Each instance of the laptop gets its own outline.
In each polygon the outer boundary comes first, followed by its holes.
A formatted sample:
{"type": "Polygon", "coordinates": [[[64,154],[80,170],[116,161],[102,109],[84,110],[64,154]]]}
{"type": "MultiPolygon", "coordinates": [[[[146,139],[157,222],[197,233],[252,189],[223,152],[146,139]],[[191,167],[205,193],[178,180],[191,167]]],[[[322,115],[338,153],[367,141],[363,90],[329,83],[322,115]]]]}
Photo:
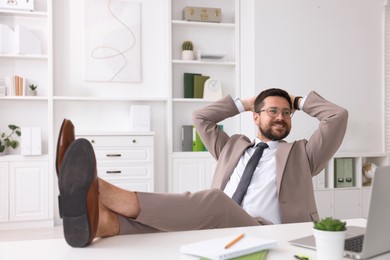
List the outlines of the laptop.
{"type": "MultiPolygon", "coordinates": [[[[381,166],[376,169],[373,179],[369,209],[366,228],[351,226],[347,226],[347,231],[344,256],[348,258],[357,259],[365,259],[388,252],[390,252],[390,243],[388,242],[390,238],[390,166],[381,166]],[[351,244],[355,244],[355,241],[358,245],[361,241],[361,248],[353,249],[348,247],[351,244]]],[[[307,248],[315,249],[315,240],[313,235],[289,241],[290,244],[307,248]]]]}

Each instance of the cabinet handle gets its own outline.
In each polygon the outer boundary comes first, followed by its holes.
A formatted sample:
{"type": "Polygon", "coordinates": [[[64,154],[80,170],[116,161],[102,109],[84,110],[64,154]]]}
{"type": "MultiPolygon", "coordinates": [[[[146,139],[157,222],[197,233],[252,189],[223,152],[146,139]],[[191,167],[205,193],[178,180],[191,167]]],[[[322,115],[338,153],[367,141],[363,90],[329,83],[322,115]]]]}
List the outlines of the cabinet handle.
{"type": "Polygon", "coordinates": [[[120,171],[106,171],[107,174],[119,174],[122,172],[120,171]]]}
{"type": "Polygon", "coordinates": [[[95,142],[95,140],[92,139],[91,142],[93,145],[95,142]]]}
{"type": "Polygon", "coordinates": [[[132,142],[135,143],[136,143],[136,139],[133,139],[132,142]]]}
{"type": "Polygon", "coordinates": [[[106,154],[106,157],[121,157],[121,154],[106,154]]]}

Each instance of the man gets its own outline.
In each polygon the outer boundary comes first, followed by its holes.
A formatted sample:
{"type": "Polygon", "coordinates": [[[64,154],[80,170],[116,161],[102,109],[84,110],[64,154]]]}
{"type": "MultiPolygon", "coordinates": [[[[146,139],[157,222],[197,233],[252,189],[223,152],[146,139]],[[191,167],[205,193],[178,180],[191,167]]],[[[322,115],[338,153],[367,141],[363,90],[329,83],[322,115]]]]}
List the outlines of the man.
{"type": "Polygon", "coordinates": [[[340,146],[346,130],[348,115],[346,110],[326,100],[313,91],[305,98],[292,96],[282,89],[269,89],[262,92],[256,97],[240,100],[234,100],[229,96],[193,113],[194,124],[206,147],[218,162],[212,184],[212,189],[193,193],[173,194],[134,192],[123,190],[108,183],[97,177],[95,156],[91,144],[85,139],[74,140],[73,126],[69,120],[64,120],[59,137],[57,152],[57,161],[60,195],[59,200],[60,214],[63,219],[65,238],[69,245],[76,247],[86,246],[96,237],[105,237],[123,234],[217,228],[311,221],[318,220],[311,178],[322,170],[340,146]],[[254,122],[259,129],[257,137],[253,142],[243,135],[229,136],[217,126],[218,122],[245,111],[252,111],[254,122]],[[302,110],[310,116],[315,117],[320,121],[319,126],[309,139],[288,143],[283,140],[291,131],[291,118],[295,110],[302,110]],[[255,160],[254,168],[248,176],[246,166],[252,164],[249,160],[257,151],[262,151],[262,158],[255,160]],[[240,183],[244,181],[249,176],[249,187],[242,188],[240,183]],[[256,147],[259,142],[262,149],[256,147]]]}

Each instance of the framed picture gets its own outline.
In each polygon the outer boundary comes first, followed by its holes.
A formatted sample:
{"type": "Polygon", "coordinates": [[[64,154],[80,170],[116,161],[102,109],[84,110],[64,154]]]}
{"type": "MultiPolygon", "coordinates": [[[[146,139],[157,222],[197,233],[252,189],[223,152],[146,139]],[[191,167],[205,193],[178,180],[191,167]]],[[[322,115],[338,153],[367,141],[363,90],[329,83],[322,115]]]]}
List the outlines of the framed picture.
{"type": "Polygon", "coordinates": [[[85,81],[98,82],[141,82],[141,3],[139,2],[124,0],[84,0],[84,27],[85,31],[84,35],[85,51],[85,81]]]}

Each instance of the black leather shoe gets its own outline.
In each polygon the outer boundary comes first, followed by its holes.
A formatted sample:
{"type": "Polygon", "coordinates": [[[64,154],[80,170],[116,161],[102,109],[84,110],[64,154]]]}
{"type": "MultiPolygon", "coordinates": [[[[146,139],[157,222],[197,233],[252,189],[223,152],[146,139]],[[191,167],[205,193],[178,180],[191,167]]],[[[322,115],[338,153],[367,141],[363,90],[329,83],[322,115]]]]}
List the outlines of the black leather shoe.
{"type": "Polygon", "coordinates": [[[58,138],[56,156],[56,171],[58,176],[59,172],[59,171],[63,157],[66,151],[69,146],[75,139],[75,137],[74,126],[70,120],[66,119],[64,119],[62,124],[60,130],[58,138]]]}
{"type": "Polygon", "coordinates": [[[96,165],[96,160],[93,148],[89,141],[81,138],[76,140],[71,143],[65,153],[62,161],[58,178],[59,180],[59,189],[60,193],[59,200],[59,206],[60,214],[63,219],[63,224],[64,236],[68,244],[73,247],[84,247],[91,243],[95,237],[99,218],[98,191],[98,183],[96,165]]]}

